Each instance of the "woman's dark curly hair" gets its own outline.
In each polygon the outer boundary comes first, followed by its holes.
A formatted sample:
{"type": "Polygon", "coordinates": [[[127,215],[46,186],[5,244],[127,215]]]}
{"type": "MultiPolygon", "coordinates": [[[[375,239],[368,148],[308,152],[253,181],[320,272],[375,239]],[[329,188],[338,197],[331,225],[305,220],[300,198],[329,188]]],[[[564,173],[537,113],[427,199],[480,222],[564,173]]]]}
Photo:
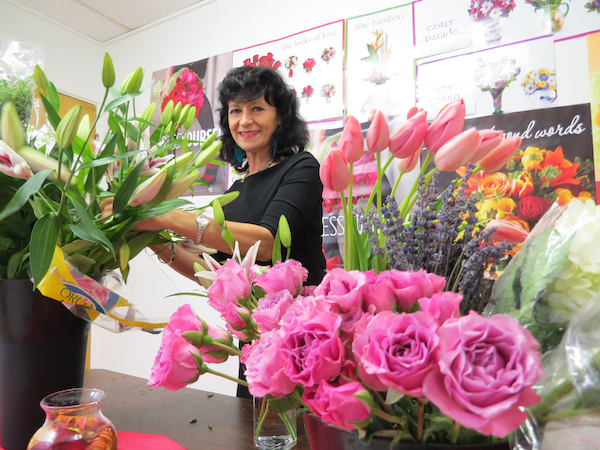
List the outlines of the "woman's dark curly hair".
{"type": "Polygon", "coordinates": [[[238,172],[243,172],[248,167],[239,167],[240,161],[236,159],[234,153],[235,143],[229,128],[228,117],[228,106],[231,101],[246,103],[253,101],[263,96],[267,103],[275,107],[281,122],[273,134],[273,144],[277,143],[277,153],[274,160],[281,160],[299,151],[304,151],[309,139],[306,123],[299,114],[299,104],[296,95],[275,70],[264,67],[243,66],[230,70],[218,87],[220,107],[219,111],[220,117],[221,139],[223,143],[221,151],[221,158],[235,167],[238,172]]]}

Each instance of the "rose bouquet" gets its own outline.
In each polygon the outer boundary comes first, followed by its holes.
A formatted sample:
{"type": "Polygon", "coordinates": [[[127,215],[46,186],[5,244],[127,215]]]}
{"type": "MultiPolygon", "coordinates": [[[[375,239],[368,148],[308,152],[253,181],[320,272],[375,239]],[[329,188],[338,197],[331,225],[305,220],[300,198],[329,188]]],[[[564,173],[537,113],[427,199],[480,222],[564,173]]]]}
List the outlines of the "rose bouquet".
{"type": "Polygon", "coordinates": [[[169,85],[166,89],[166,95],[162,98],[161,105],[161,111],[164,111],[170,100],[176,105],[181,104],[182,108],[188,105],[195,108],[195,118],[197,118],[204,103],[203,82],[191,69],[182,68],[178,73],[171,76],[169,80],[169,85]]]}
{"type": "Polygon", "coordinates": [[[471,0],[470,6],[468,12],[472,20],[477,21],[488,19],[497,20],[502,17],[508,17],[509,13],[516,7],[514,0],[471,0]]]}
{"type": "Polygon", "coordinates": [[[328,100],[335,95],[336,91],[335,85],[327,83],[328,84],[323,85],[321,89],[321,96],[325,97],[327,101],[328,100]]]}
{"type": "Polygon", "coordinates": [[[297,66],[298,62],[298,57],[293,55],[291,55],[286,59],[285,64],[285,68],[288,69],[288,76],[291,78],[293,75],[293,69],[297,66]]]}
{"type": "Polygon", "coordinates": [[[248,58],[243,61],[243,66],[250,66],[259,67],[257,66],[272,68],[270,69],[277,70],[281,66],[281,62],[274,59],[274,55],[270,52],[268,54],[260,57],[258,55],[254,55],[252,59],[248,58]]]}
{"type": "Polygon", "coordinates": [[[321,59],[327,63],[329,62],[335,57],[336,53],[335,49],[333,47],[329,47],[324,49],[321,55],[321,59]]]}
{"type": "Polygon", "coordinates": [[[304,98],[308,98],[312,96],[314,93],[314,88],[310,85],[306,85],[302,90],[301,96],[304,98]]]}
{"type": "MultiPolygon", "coordinates": [[[[171,241],[171,237],[163,232],[136,231],[132,228],[139,221],[187,205],[188,201],[177,198],[198,181],[198,169],[214,158],[220,145],[219,141],[195,154],[190,151],[186,140],[174,138],[179,127],[188,128],[195,117],[197,107],[169,100],[165,106],[160,125],[150,123],[156,104],[152,104],[139,115],[135,111],[134,99],[139,95],[144,72],[140,67],[123,80],[119,89],[114,89],[115,74],[110,56],[106,53],[102,74],[105,93],[96,121],[92,124],[88,116],[81,117],[81,106],[75,106],[61,118],[58,113],[60,102],[56,89],[38,65],[33,75],[53,130],[53,139],[40,143],[25,136],[14,106],[10,102],[3,107],[0,122],[0,189],[3,195],[0,201],[0,275],[4,278],[31,278],[45,296],[65,300],[59,293],[66,284],[80,286],[91,277],[97,278],[114,269],[120,269],[123,276],[127,277],[129,260],[149,245],[171,241]],[[96,125],[101,116],[108,117],[109,131],[97,144],[92,139],[96,125]],[[112,198],[112,213],[103,216],[103,201],[112,198]],[[181,156],[175,157],[174,148],[177,144],[182,148],[181,156]]],[[[112,293],[99,290],[100,284],[89,286],[101,307],[86,299],[85,306],[95,310],[93,318],[101,312],[113,317],[108,310],[129,304],[112,293]]],[[[129,321],[122,317],[124,325],[129,321]]]]}
{"type": "Polygon", "coordinates": [[[542,68],[538,70],[533,70],[527,73],[521,85],[526,95],[535,103],[539,102],[544,105],[554,102],[557,97],[556,77],[555,70],[550,70],[542,68]]]}
{"type": "Polygon", "coordinates": [[[307,58],[303,63],[303,68],[306,72],[307,73],[311,73],[313,70],[316,64],[316,62],[314,58],[307,58]]]}

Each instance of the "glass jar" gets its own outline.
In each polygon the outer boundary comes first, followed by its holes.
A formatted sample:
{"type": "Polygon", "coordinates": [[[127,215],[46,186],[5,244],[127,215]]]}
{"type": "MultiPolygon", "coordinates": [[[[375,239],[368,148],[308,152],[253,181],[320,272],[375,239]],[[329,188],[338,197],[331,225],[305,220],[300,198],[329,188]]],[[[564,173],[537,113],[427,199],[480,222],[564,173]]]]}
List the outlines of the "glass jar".
{"type": "Polygon", "coordinates": [[[297,430],[295,410],[278,411],[278,408],[271,404],[271,401],[261,398],[253,397],[253,417],[254,443],[256,448],[262,450],[288,450],[297,445],[297,430]]]}
{"type": "Polygon", "coordinates": [[[104,391],[98,389],[78,388],[56,392],[45,397],[40,404],[46,415],[45,421],[41,428],[35,433],[29,443],[27,450],[56,450],[60,449],[77,450],[117,450],[117,434],[112,422],[103,415],[100,409],[100,405],[105,396],[104,391]]]}

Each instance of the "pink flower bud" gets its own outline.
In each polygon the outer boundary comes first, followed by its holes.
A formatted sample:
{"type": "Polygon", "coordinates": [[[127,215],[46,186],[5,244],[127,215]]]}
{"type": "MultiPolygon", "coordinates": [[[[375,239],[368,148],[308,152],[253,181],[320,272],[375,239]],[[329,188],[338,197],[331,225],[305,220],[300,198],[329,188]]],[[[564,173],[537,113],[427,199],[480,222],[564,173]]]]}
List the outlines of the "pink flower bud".
{"type": "Polygon", "coordinates": [[[506,165],[506,164],[518,150],[521,143],[521,137],[511,137],[505,139],[495,148],[478,162],[479,167],[486,172],[496,172],[506,165]]]}
{"type": "Polygon", "coordinates": [[[481,137],[475,128],[470,128],[447,141],[437,152],[434,158],[434,162],[437,168],[441,171],[454,171],[468,163],[477,149],[481,141],[481,137]]]}
{"type": "Polygon", "coordinates": [[[415,168],[420,157],[420,151],[417,151],[412,155],[405,158],[400,158],[398,161],[398,168],[401,173],[406,173],[411,172],[415,168]]]}
{"type": "Polygon", "coordinates": [[[457,135],[462,131],[464,125],[465,115],[465,106],[463,98],[452,102],[444,106],[430,125],[425,136],[425,145],[430,153],[436,153],[448,140],[457,135]]]}
{"type": "Polygon", "coordinates": [[[475,163],[479,161],[488,154],[494,149],[502,142],[503,136],[503,131],[499,130],[483,129],[485,130],[479,130],[482,140],[470,162],[475,163]]]}
{"type": "Polygon", "coordinates": [[[491,235],[491,239],[496,242],[502,242],[505,240],[515,243],[521,243],[526,239],[529,234],[530,233],[517,223],[507,220],[491,219],[486,225],[484,230],[496,229],[496,231],[491,235]]]}
{"type": "Polygon", "coordinates": [[[323,185],[328,189],[339,192],[345,190],[350,184],[352,177],[346,158],[340,149],[332,149],[322,162],[319,173],[323,185]]]}
{"type": "Polygon", "coordinates": [[[28,179],[32,177],[33,173],[26,161],[3,141],[0,139],[0,171],[9,176],[22,179],[28,179]]]}
{"type": "Polygon", "coordinates": [[[398,158],[405,158],[411,156],[420,149],[427,132],[427,111],[419,111],[412,116],[391,136],[389,145],[391,153],[398,158]]]}
{"type": "Polygon", "coordinates": [[[389,146],[390,138],[390,133],[389,126],[382,112],[378,110],[375,113],[372,121],[366,135],[367,147],[373,153],[379,153],[389,146]]]}
{"type": "Polygon", "coordinates": [[[162,187],[166,179],[167,171],[163,169],[137,186],[128,203],[129,206],[137,206],[145,204],[154,199],[162,187]]]}
{"type": "Polygon", "coordinates": [[[358,161],[363,156],[364,150],[364,145],[361,125],[354,116],[348,116],[345,123],[343,131],[338,143],[338,149],[342,151],[345,156],[348,163],[353,163],[358,161]]]}

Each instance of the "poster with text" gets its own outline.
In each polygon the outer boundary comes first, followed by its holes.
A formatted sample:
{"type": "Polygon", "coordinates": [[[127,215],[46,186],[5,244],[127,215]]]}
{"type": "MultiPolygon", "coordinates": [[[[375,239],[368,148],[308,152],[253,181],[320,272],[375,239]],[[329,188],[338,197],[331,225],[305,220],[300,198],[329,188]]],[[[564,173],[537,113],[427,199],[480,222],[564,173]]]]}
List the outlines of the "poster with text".
{"type": "Polygon", "coordinates": [[[417,106],[428,111],[429,117],[434,117],[444,105],[455,99],[464,98],[467,110],[467,115],[482,116],[493,114],[500,114],[533,109],[553,107],[559,94],[559,83],[556,76],[552,37],[543,37],[520,43],[471,53],[417,64],[417,106]]]}
{"type": "MultiPolygon", "coordinates": [[[[152,78],[151,101],[157,103],[156,111],[152,122],[159,124],[162,110],[169,100],[173,99],[175,103],[182,100],[184,104],[190,103],[197,107],[197,118],[187,132],[185,137],[190,140],[190,147],[194,152],[198,151],[200,144],[215,131],[219,134],[218,104],[217,86],[231,68],[232,54],[227,53],[184,64],[175,65],[153,73],[152,78]]],[[[228,189],[228,166],[208,164],[205,169],[201,179],[202,184],[194,185],[194,195],[221,195],[228,189]]]]}
{"type": "Polygon", "coordinates": [[[295,91],[300,101],[300,113],[307,122],[340,117],[344,116],[344,77],[343,72],[344,50],[344,21],[341,20],[292,35],[278,40],[239,50],[233,52],[233,68],[245,65],[266,66],[278,70],[285,80],[295,91]]]}
{"type": "Polygon", "coordinates": [[[387,116],[406,113],[415,103],[414,86],[413,35],[412,5],[408,4],[376,13],[348,19],[347,24],[346,84],[347,114],[355,116],[359,121],[370,120],[373,110],[381,110],[387,116]]]}
{"type": "Polygon", "coordinates": [[[588,64],[590,76],[590,101],[594,154],[596,181],[597,179],[597,190],[600,189],[600,32],[587,35],[588,53],[588,64]]]}

